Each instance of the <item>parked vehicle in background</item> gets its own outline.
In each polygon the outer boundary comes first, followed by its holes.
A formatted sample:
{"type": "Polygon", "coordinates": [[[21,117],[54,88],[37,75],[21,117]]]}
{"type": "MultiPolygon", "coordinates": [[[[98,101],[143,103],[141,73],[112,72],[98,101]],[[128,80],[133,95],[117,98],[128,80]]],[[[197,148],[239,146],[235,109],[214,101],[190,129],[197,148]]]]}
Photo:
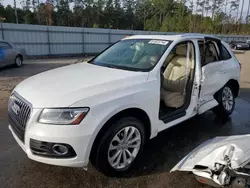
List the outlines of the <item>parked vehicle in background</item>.
{"type": "Polygon", "coordinates": [[[249,46],[250,48],[250,40],[247,40],[246,42],[249,46]]]}
{"type": "Polygon", "coordinates": [[[63,67],[42,73],[29,78],[19,84],[12,93],[8,103],[9,128],[17,142],[30,159],[44,163],[63,166],[82,167],[86,168],[90,160],[95,167],[107,175],[119,175],[127,172],[140,157],[147,140],[155,137],[159,132],[184,121],[196,115],[211,109],[219,116],[226,117],[233,112],[235,105],[235,99],[239,94],[240,64],[232,52],[229,45],[217,38],[208,35],[194,34],[183,34],[181,35],[142,35],[125,38],[116,43],[90,61],[63,67]]]}
{"type": "Polygon", "coordinates": [[[235,50],[249,50],[249,44],[247,42],[237,41],[231,41],[230,44],[231,48],[235,50]]]}
{"type": "Polygon", "coordinates": [[[21,67],[23,63],[23,62],[27,55],[26,50],[6,41],[0,40],[0,67],[2,67],[13,64],[17,66],[15,67],[21,67]]]}

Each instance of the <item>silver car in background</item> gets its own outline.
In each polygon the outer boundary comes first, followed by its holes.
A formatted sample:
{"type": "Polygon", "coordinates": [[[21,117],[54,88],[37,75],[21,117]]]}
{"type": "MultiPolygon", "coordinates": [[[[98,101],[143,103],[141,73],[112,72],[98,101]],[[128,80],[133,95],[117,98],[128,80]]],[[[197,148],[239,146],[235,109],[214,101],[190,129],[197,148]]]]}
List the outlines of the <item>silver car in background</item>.
{"type": "Polygon", "coordinates": [[[25,49],[17,47],[17,46],[11,43],[1,40],[0,41],[0,67],[3,67],[8,65],[12,65],[12,64],[16,66],[17,67],[21,67],[25,58],[26,58],[27,54],[25,50],[25,49]]]}

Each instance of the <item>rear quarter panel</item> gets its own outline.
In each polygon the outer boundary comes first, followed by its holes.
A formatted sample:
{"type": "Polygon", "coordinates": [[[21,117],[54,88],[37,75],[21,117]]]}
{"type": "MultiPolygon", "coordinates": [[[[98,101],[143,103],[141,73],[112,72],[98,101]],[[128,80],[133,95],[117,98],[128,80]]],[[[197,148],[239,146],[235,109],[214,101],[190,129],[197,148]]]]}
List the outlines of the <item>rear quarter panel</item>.
{"type": "Polygon", "coordinates": [[[239,81],[238,82],[240,86],[240,76],[241,68],[240,63],[233,52],[228,44],[224,42],[222,42],[224,46],[225,46],[232,57],[231,59],[225,61],[224,67],[227,72],[226,77],[227,80],[231,80],[231,79],[239,81]]]}
{"type": "Polygon", "coordinates": [[[23,58],[23,60],[26,60],[28,57],[26,50],[24,48],[20,48],[18,52],[20,53],[18,54],[21,54],[23,58]]]}

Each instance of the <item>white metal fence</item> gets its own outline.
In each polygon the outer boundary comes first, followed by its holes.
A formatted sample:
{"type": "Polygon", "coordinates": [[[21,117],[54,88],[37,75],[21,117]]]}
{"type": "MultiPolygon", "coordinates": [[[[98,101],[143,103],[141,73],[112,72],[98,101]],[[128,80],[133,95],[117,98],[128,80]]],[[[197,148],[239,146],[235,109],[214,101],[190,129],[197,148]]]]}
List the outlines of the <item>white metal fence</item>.
{"type": "MultiPolygon", "coordinates": [[[[72,27],[48,26],[34,25],[18,24],[2,23],[0,26],[0,38],[11,42],[17,45],[26,49],[28,55],[33,56],[55,56],[68,55],[91,54],[98,53],[107,47],[111,44],[117,41],[126,36],[138,34],[173,34],[175,33],[145,31],[127,30],[105,29],[88,28],[72,27]]],[[[227,42],[234,40],[238,40],[243,41],[250,39],[250,36],[242,35],[216,35],[223,40],[227,42]]]]}

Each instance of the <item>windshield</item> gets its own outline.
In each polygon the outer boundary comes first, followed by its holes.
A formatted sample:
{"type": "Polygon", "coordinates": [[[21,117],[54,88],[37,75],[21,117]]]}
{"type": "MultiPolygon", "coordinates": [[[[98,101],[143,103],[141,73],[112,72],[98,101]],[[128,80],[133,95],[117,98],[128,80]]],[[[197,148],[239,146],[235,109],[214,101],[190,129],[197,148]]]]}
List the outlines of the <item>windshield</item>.
{"type": "Polygon", "coordinates": [[[117,43],[113,45],[95,58],[89,62],[96,65],[97,65],[121,69],[139,71],[148,71],[152,69],[157,63],[165,51],[168,47],[171,41],[162,40],[140,39],[128,39],[126,40],[122,40],[117,43]]]}

